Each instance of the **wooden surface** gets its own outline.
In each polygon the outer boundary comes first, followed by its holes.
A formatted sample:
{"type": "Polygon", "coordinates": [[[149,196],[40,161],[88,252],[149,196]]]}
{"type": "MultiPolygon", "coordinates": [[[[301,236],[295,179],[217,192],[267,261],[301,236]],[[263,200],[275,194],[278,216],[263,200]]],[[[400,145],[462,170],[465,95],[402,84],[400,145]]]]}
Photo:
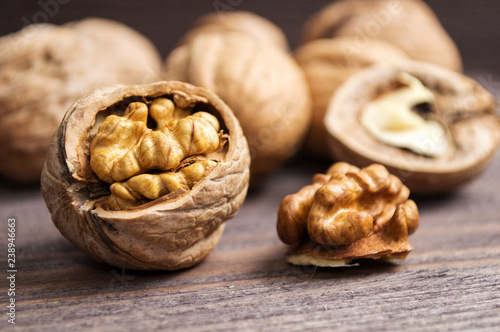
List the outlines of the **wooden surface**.
{"type": "MultiPolygon", "coordinates": [[[[0,330],[38,331],[123,330],[207,331],[262,330],[339,330],[343,331],[500,330],[500,155],[491,166],[480,178],[453,194],[416,200],[421,214],[421,228],[409,239],[414,249],[406,261],[395,265],[365,262],[356,267],[329,269],[291,266],[283,260],[287,247],[278,240],[275,229],[277,209],[283,197],[309,183],[312,174],[326,171],[327,163],[296,158],[274,175],[262,190],[250,193],[237,216],[229,221],[221,241],[213,253],[202,263],[190,269],[177,272],[147,272],[124,270],[93,262],[70,245],[54,227],[38,188],[14,188],[0,185],[0,219],[3,225],[0,234],[0,260],[7,262],[7,218],[15,218],[17,223],[16,326],[7,323],[7,273],[2,270],[0,330]]],[[[434,7],[463,51],[467,73],[475,77],[500,98],[500,82],[497,56],[499,6],[493,1],[474,1],[431,1],[434,7]]],[[[136,11],[139,2],[125,1],[119,2],[82,1],[73,0],[64,5],[50,21],[56,23],[91,15],[115,18],[131,25],[151,37],[165,55],[192,18],[204,12],[213,10],[212,2],[180,1],[152,1],[144,11],[136,11]],[[171,34],[163,38],[159,31],[161,25],[171,28],[171,34]]],[[[294,45],[302,20],[327,2],[274,1],[270,2],[244,0],[236,9],[252,9],[276,21],[284,29],[294,45]]],[[[38,7],[36,2],[19,1],[10,3],[1,3],[0,31],[4,33],[16,30],[21,16],[33,17],[38,7]]]]}

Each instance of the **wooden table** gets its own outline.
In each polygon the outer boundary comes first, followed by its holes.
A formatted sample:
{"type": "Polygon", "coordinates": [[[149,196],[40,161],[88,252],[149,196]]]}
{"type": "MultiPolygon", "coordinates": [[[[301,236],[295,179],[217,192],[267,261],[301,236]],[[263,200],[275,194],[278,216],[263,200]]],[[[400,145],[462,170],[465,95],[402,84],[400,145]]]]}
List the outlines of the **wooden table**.
{"type": "MultiPolygon", "coordinates": [[[[283,197],[309,183],[312,175],[326,170],[328,163],[297,158],[273,175],[264,188],[250,193],[236,217],[229,221],[221,241],[213,253],[202,263],[190,269],[177,272],[149,272],[125,270],[93,262],[64,239],[53,225],[38,188],[14,188],[0,185],[0,216],[1,220],[0,257],[4,263],[7,259],[7,219],[16,219],[16,326],[7,323],[8,287],[6,267],[2,270],[0,330],[38,331],[125,330],[205,331],[224,330],[340,330],[345,331],[500,330],[500,169],[500,155],[479,179],[454,194],[416,199],[421,215],[420,229],[409,239],[414,249],[406,261],[396,264],[362,262],[359,266],[333,269],[291,266],[283,260],[288,247],[280,243],[275,230],[277,209],[283,197]]],[[[466,1],[431,1],[433,6],[447,24],[451,34],[458,38],[463,49],[467,73],[479,80],[500,98],[496,45],[477,50],[465,41],[481,46],[489,38],[498,37],[498,6],[492,1],[483,0],[468,8],[466,1]],[[463,27],[464,20],[471,20],[471,31],[463,27]]],[[[252,9],[277,21],[290,36],[296,34],[298,23],[327,1],[306,4],[298,1],[252,2],[244,0],[237,9],[252,9]]],[[[132,1],[125,1],[114,7],[90,0],[87,6],[75,0],[61,6],[60,13],[50,19],[57,22],[88,15],[117,16],[127,23],[133,23],[132,1]],[[120,8],[117,15],[112,8],[120,8]]],[[[22,14],[31,15],[39,8],[34,4],[28,8],[17,3],[2,3],[1,15],[5,17],[0,26],[4,33],[14,28],[22,14]]],[[[204,8],[200,3],[173,1],[171,8],[180,13],[174,24],[213,9],[211,0],[204,8]],[[181,12],[188,4],[193,6],[191,11],[181,12]]],[[[155,30],[141,14],[138,29],[144,31],[155,30]]],[[[159,33],[149,33],[150,37],[157,42],[161,39],[159,33]]],[[[164,45],[172,45],[175,37],[171,36],[164,45]]],[[[159,18],[155,16],[152,24],[158,24],[159,18]]],[[[149,6],[145,13],[154,12],[149,6]]],[[[167,7],[154,0],[155,5],[167,7]]]]}

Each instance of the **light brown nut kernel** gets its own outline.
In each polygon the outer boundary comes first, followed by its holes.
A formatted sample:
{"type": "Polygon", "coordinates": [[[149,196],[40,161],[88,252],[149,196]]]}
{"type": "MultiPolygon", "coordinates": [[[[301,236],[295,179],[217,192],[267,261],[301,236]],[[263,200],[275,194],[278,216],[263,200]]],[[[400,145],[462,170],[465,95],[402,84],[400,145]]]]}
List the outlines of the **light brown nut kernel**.
{"type": "Polygon", "coordinates": [[[204,177],[209,169],[218,163],[213,160],[201,160],[181,168],[177,171],[170,171],[157,174],[141,174],[133,177],[124,182],[115,182],[110,187],[111,194],[108,201],[109,208],[113,210],[122,210],[131,207],[141,205],[166,195],[179,189],[188,190],[192,189],[193,185],[204,177]]]}
{"type": "Polygon", "coordinates": [[[92,89],[111,84],[138,84],[156,81],[161,67],[161,57],[152,43],[146,38],[128,27],[113,21],[95,18],[89,18],[59,26],[48,24],[31,25],[15,33],[0,38],[0,143],[0,157],[3,161],[0,165],[0,176],[13,182],[30,184],[39,183],[40,175],[52,135],[59,125],[66,111],[75,100],[92,89]]]}
{"type": "Polygon", "coordinates": [[[228,31],[230,32],[206,32],[198,34],[190,43],[179,46],[166,59],[166,79],[186,81],[214,92],[223,99],[234,112],[240,122],[248,142],[252,159],[251,166],[251,186],[257,186],[263,183],[269,174],[297,152],[302,143],[310,123],[311,103],[307,83],[301,69],[290,55],[278,47],[272,47],[240,32],[228,31]]]}
{"type": "Polygon", "coordinates": [[[113,115],[108,116],[101,125],[90,146],[91,162],[92,169],[101,180],[110,183],[125,180],[133,176],[152,170],[168,170],[177,167],[183,159],[192,155],[213,153],[219,146],[219,124],[216,117],[206,112],[200,112],[178,119],[173,118],[175,107],[173,103],[168,107],[158,107],[158,100],[153,100],[151,116],[156,122],[158,127],[154,130],[147,127],[148,109],[146,104],[139,102],[131,103],[125,111],[125,117],[113,115]]]}
{"type": "Polygon", "coordinates": [[[458,48],[444,29],[433,11],[424,1],[418,0],[405,1],[383,0],[340,0],[330,4],[308,19],[303,30],[302,39],[304,43],[321,38],[332,38],[342,36],[351,36],[357,40],[357,44],[363,46],[371,39],[381,40],[389,43],[405,52],[410,59],[432,63],[457,72],[462,71],[462,62],[458,48]]]}
{"type": "MultiPolygon", "coordinates": [[[[427,63],[406,60],[392,63],[379,63],[352,76],[339,88],[331,100],[324,121],[327,132],[328,151],[333,158],[340,159],[361,167],[376,163],[384,165],[390,173],[398,176],[413,193],[422,194],[430,194],[453,191],[482,173],[492,161],[500,144],[500,120],[493,95],[474,80],[458,73],[427,63]],[[372,134],[362,123],[368,107],[382,98],[405,90],[405,94],[412,93],[402,78],[409,75],[417,80],[434,96],[426,103],[414,105],[410,110],[405,110],[420,118],[419,122],[438,125],[440,130],[428,131],[426,135],[417,134],[408,136],[413,140],[411,145],[396,141],[383,141],[372,134]],[[411,146],[419,148],[410,150],[411,146]]],[[[406,132],[406,127],[415,126],[414,122],[399,123],[394,119],[403,117],[398,112],[395,116],[374,115],[380,120],[384,118],[393,120],[391,125],[396,125],[393,134],[406,132]]]]}
{"type": "MultiPolygon", "coordinates": [[[[94,91],[77,100],[70,108],[53,138],[42,174],[42,192],[55,226],[76,247],[97,261],[124,268],[174,270],[189,267],[201,261],[213,250],[222,235],[225,221],[234,216],[243,202],[248,188],[250,159],[247,143],[237,120],[227,105],[214,94],[204,89],[180,82],[160,82],[146,85],[105,87],[94,91]],[[207,154],[186,155],[173,169],[163,172],[157,170],[135,176],[122,183],[110,185],[99,178],[91,167],[91,143],[98,136],[99,129],[108,119],[121,118],[115,124],[125,122],[125,127],[134,129],[128,131],[134,134],[137,130],[165,133],[173,120],[173,131],[186,119],[197,113],[208,113],[196,119],[205,121],[207,126],[219,128],[222,132],[217,135],[219,145],[215,151],[207,154]],[[143,123],[148,107],[153,110],[144,126],[136,124],[127,117],[143,123]],[[161,114],[172,114],[170,121],[163,121],[161,114]],[[118,206],[119,210],[108,209],[118,206]]],[[[128,141],[121,130],[121,141],[128,141]]],[[[102,142],[110,137],[103,135],[102,142]]],[[[189,122],[191,130],[194,122],[189,122]]]]}
{"type": "MultiPolygon", "coordinates": [[[[326,182],[318,182],[304,188],[296,194],[286,196],[280,207],[277,226],[280,239],[287,244],[298,245],[289,258],[290,262],[300,264],[313,264],[317,258],[324,264],[329,260],[340,260],[344,263],[357,258],[405,257],[412,250],[406,237],[418,228],[418,210],[414,202],[408,199],[409,191],[398,178],[392,175],[381,165],[374,164],[361,170],[345,163],[337,163],[330,168],[325,178],[326,182]]],[[[340,262],[329,262],[334,265],[340,262]]]]}

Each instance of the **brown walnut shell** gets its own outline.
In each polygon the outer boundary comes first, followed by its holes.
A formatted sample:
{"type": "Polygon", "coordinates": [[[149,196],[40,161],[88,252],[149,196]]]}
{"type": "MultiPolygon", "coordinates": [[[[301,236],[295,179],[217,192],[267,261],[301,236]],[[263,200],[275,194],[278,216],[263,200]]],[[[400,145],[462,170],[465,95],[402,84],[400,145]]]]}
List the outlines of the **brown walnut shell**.
{"type": "Polygon", "coordinates": [[[403,61],[393,64],[380,63],[362,71],[348,79],[337,91],[331,101],[325,117],[325,125],[329,135],[330,154],[335,158],[363,167],[372,163],[381,163],[392,173],[399,177],[410,189],[413,193],[428,194],[452,191],[480,174],[491,162],[500,143],[500,122],[494,98],[486,89],[472,79],[458,73],[427,63],[412,61],[403,61]],[[417,154],[411,151],[382,143],[371,136],[360,123],[360,114],[365,105],[395,85],[401,73],[411,74],[434,94],[435,102],[428,116],[442,125],[446,132],[447,148],[441,156],[429,157],[417,154]]]}
{"type": "Polygon", "coordinates": [[[289,47],[287,39],[285,35],[281,29],[273,23],[267,19],[254,13],[245,11],[233,11],[235,12],[215,13],[205,15],[196,20],[190,29],[183,38],[181,42],[182,44],[191,42],[199,33],[208,32],[229,32],[233,31],[246,33],[253,37],[260,42],[275,46],[287,51],[289,47]]]}
{"type": "Polygon", "coordinates": [[[283,50],[261,43],[244,33],[233,32],[219,33],[212,32],[199,34],[192,42],[176,48],[168,57],[166,63],[166,79],[184,81],[207,89],[215,93],[229,105],[240,122],[249,145],[252,160],[251,165],[251,185],[256,186],[263,182],[269,173],[283,164],[286,159],[294,155],[300,147],[309,126],[311,112],[309,91],[303,72],[291,56],[283,50]]]}
{"type": "Polygon", "coordinates": [[[324,156],[327,152],[326,139],[327,135],[323,120],[329,101],[336,90],[348,77],[377,62],[409,59],[402,51],[388,43],[377,40],[371,40],[360,45],[355,37],[345,36],[330,39],[322,39],[314,40],[300,47],[295,54],[295,58],[304,71],[310,88],[313,114],[311,124],[306,143],[307,150],[318,156],[324,156]]]}
{"type": "Polygon", "coordinates": [[[462,71],[461,57],[457,47],[451,38],[447,33],[430,7],[421,0],[402,1],[386,0],[340,0],[328,5],[310,18],[304,26],[302,38],[304,43],[318,38],[330,38],[338,36],[352,36],[358,39],[358,43],[365,43],[370,39],[376,39],[385,41],[402,50],[412,59],[436,64],[455,71],[462,71]]]}
{"type": "Polygon", "coordinates": [[[103,19],[90,18],[81,21],[73,22],[60,26],[45,24],[29,26],[13,34],[0,38],[0,146],[0,157],[3,161],[0,166],[0,175],[13,182],[34,184],[39,182],[41,171],[51,138],[68,108],[77,98],[91,90],[105,85],[116,84],[137,84],[155,81],[161,67],[161,57],[152,43],[143,36],[128,27],[116,22],[103,19]]]}
{"type": "Polygon", "coordinates": [[[42,191],[53,221],[62,234],[80,250],[96,260],[120,267],[136,269],[152,269],[173,270],[189,267],[199,262],[211,252],[218,242],[224,228],[224,222],[235,215],[245,198],[248,186],[250,160],[247,143],[237,120],[228,106],[212,93],[204,89],[180,82],[160,82],[144,85],[107,87],[96,90],[82,97],[70,107],[52,140],[42,174],[42,191]],[[106,210],[105,201],[109,195],[109,186],[98,179],[91,169],[89,157],[90,142],[97,132],[97,128],[106,116],[134,101],[149,100],[158,97],[173,99],[177,105],[193,106],[195,111],[202,110],[216,116],[228,138],[223,157],[191,190],[179,190],[143,205],[119,211],[106,210]]]}

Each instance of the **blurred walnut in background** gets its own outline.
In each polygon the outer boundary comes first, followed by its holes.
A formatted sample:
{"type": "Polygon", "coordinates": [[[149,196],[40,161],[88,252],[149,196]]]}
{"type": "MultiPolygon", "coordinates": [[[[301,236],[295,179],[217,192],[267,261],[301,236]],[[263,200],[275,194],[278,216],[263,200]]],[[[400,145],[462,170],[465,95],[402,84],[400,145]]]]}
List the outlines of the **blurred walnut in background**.
{"type": "Polygon", "coordinates": [[[51,137],[70,105],[78,98],[89,91],[104,85],[141,83],[156,80],[161,64],[161,59],[156,49],[148,39],[128,27],[116,22],[95,18],[91,18],[58,26],[49,24],[31,25],[16,33],[0,38],[0,127],[0,175],[11,182],[29,184],[38,182],[51,137]]]}
{"type": "Polygon", "coordinates": [[[221,14],[219,13],[207,14],[197,19],[193,24],[191,28],[184,36],[181,43],[188,43],[197,36],[200,32],[227,32],[232,31],[243,32],[250,35],[260,42],[281,48],[287,52],[289,48],[287,39],[283,31],[272,22],[263,17],[247,11],[236,11],[234,12],[221,14]]]}
{"type": "Polygon", "coordinates": [[[357,38],[359,44],[367,43],[371,39],[375,39],[385,41],[402,50],[412,59],[436,64],[455,71],[462,71],[462,61],[458,50],[455,44],[443,27],[430,7],[420,0],[403,1],[385,0],[340,0],[333,3],[312,16],[306,23],[304,27],[302,39],[304,43],[321,38],[332,38],[340,36],[351,36],[357,38]]]}
{"type": "Polygon", "coordinates": [[[197,25],[194,31],[188,31],[187,43],[181,45],[172,51],[166,61],[166,79],[183,81],[206,88],[219,96],[233,110],[241,125],[249,145],[251,157],[250,182],[253,187],[260,185],[272,171],[282,165],[287,159],[295,154],[301,146],[310,122],[311,104],[308,86],[302,70],[288,52],[283,49],[286,42],[278,32],[279,28],[253,14],[233,12],[224,14],[217,18],[212,15],[207,19],[201,18],[199,22],[220,22],[219,28],[213,29],[213,23],[205,25],[197,25]],[[259,33],[256,38],[256,31],[268,30],[269,34],[259,33]],[[244,14],[245,20],[232,19],[244,14]]]}
{"type": "Polygon", "coordinates": [[[339,86],[352,75],[378,62],[391,62],[407,59],[411,59],[433,63],[455,71],[462,71],[462,62],[458,49],[430,8],[423,1],[363,0],[343,0],[334,2],[311,17],[304,26],[302,40],[304,44],[296,51],[296,59],[305,72],[310,87],[313,103],[313,117],[307,143],[308,150],[318,156],[324,156],[326,147],[326,132],[323,122],[326,109],[331,98],[339,86]]]}
{"type": "Polygon", "coordinates": [[[330,99],[339,86],[352,75],[380,61],[394,61],[408,58],[404,52],[388,43],[377,40],[370,40],[360,48],[354,37],[346,36],[329,39],[320,39],[309,42],[298,49],[295,54],[295,58],[305,73],[311,91],[313,115],[306,145],[308,150],[317,156],[324,156],[327,149],[326,141],[327,135],[323,121],[330,99]]]}

